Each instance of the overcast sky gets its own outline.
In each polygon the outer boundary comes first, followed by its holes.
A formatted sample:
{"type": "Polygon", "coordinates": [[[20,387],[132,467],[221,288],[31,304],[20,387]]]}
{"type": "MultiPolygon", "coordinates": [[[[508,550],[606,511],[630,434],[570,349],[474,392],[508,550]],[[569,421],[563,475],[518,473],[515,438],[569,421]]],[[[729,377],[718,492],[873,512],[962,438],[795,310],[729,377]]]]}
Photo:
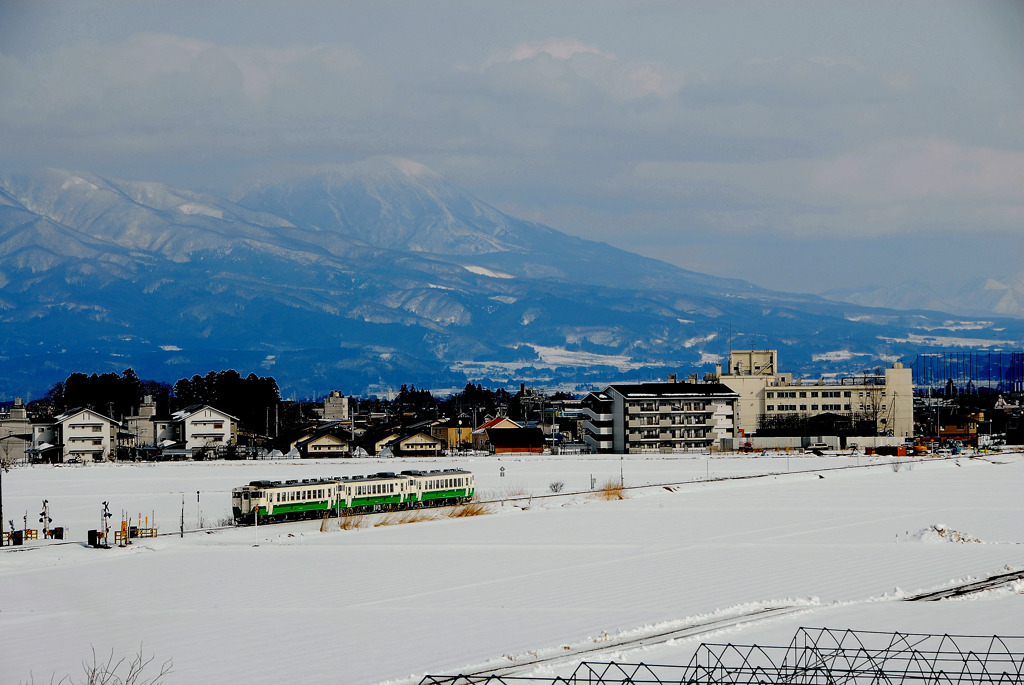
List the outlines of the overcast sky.
{"type": "Polygon", "coordinates": [[[1024,270],[1024,3],[1016,2],[484,2],[0,2],[0,171],[56,166],[224,192],[305,164],[344,162],[385,154],[416,159],[506,212],[714,275],[741,277],[771,288],[810,292],[875,282],[958,282],[977,275],[1006,277],[1024,270]]]}

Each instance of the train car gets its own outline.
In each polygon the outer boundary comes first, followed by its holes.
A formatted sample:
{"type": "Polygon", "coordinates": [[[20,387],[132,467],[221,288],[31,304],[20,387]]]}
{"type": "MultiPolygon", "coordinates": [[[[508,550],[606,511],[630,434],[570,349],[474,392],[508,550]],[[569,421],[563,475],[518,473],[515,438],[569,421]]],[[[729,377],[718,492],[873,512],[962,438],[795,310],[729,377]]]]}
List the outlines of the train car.
{"type": "Polygon", "coordinates": [[[388,472],[384,472],[366,476],[342,477],[339,481],[339,486],[342,490],[342,501],[341,509],[348,513],[371,513],[377,511],[395,511],[403,508],[410,498],[410,483],[408,478],[388,472]]]}
{"type": "Polygon", "coordinates": [[[476,492],[472,472],[458,469],[428,471],[404,471],[400,474],[385,472],[370,475],[282,481],[257,480],[232,490],[232,513],[236,524],[265,523],[343,515],[393,511],[424,507],[456,505],[470,501],[476,492]]]}
{"type": "Polygon", "coordinates": [[[254,523],[254,516],[262,522],[318,518],[338,508],[343,501],[340,496],[341,490],[337,479],[305,479],[281,481],[253,481],[248,485],[232,489],[232,512],[236,523],[254,523]]]}
{"type": "Polygon", "coordinates": [[[475,484],[473,474],[469,471],[458,469],[446,469],[427,471],[402,471],[402,475],[408,477],[412,484],[412,491],[415,496],[415,506],[421,507],[432,506],[445,506],[465,503],[471,500],[475,493],[475,484]]]}

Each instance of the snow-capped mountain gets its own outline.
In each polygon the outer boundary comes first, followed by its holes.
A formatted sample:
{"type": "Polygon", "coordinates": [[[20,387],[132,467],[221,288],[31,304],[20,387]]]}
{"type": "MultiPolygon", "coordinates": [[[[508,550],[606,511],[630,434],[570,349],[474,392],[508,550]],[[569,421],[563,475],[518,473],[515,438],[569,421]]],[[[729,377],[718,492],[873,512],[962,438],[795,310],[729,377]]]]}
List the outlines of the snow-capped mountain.
{"type": "Polygon", "coordinates": [[[945,287],[943,283],[927,284],[919,282],[903,282],[898,285],[850,290],[834,290],[822,294],[831,299],[868,306],[910,309],[930,309],[970,316],[992,316],[1024,318],[1024,271],[1008,278],[975,278],[958,287],[945,287]]]}
{"type": "Polygon", "coordinates": [[[274,375],[287,393],[302,396],[334,388],[353,393],[374,392],[406,382],[430,388],[460,387],[467,381],[581,385],[703,371],[732,347],[780,348],[788,370],[819,373],[826,360],[842,359],[861,369],[912,355],[924,347],[983,344],[1018,348],[1024,335],[1024,321],[956,320],[944,314],[887,310],[763,290],[745,282],[688,271],[504,214],[413,161],[378,159],[328,172],[254,187],[235,201],[160,184],[106,179],[92,174],[55,170],[0,176],[0,355],[6,395],[37,395],[72,372],[120,371],[131,365],[143,377],[170,380],[223,367],[274,375]]]}

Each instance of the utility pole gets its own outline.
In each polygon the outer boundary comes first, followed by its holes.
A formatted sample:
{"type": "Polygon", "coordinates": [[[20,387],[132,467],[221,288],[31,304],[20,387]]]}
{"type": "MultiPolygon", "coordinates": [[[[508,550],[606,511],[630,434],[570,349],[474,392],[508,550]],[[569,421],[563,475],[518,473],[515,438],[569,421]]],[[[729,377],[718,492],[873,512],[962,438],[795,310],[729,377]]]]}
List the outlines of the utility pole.
{"type": "Polygon", "coordinates": [[[9,462],[5,459],[0,462],[0,546],[3,545],[4,521],[3,514],[2,491],[2,474],[9,471],[9,462]]]}

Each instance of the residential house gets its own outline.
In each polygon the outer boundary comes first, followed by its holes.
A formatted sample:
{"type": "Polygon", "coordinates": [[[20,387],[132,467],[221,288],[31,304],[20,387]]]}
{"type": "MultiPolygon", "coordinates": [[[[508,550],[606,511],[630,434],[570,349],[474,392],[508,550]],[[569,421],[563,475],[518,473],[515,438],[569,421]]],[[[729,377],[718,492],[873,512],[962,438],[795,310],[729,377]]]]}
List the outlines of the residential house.
{"type": "Polygon", "coordinates": [[[522,428],[522,426],[504,416],[499,416],[487,421],[472,432],[472,445],[474,450],[481,451],[488,451],[488,441],[487,430],[495,428],[522,428]]]}
{"type": "Polygon", "coordinates": [[[307,434],[292,443],[291,447],[298,452],[302,458],[329,458],[346,457],[350,455],[350,446],[348,438],[338,434],[337,429],[338,423],[333,426],[323,427],[307,434]]]}
{"type": "Polygon", "coordinates": [[[419,432],[412,435],[400,438],[397,442],[398,449],[398,453],[403,456],[427,455],[436,456],[440,454],[444,448],[444,444],[436,438],[424,432],[419,432]]]}
{"type": "Polygon", "coordinates": [[[115,430],[120,426],[119,422],[91,409],[77,408],[50,419],[41,420],[32,425],[32,444],[28,451],[34,460],[54,462],[84,462],[103,461],[113,456],[114,438],[115,430]]]}
{"type": "Polygon", "coordinates": [[[486,446],[489,452],[496,454],[509,453],[544,453],[546,442],[543,430],[538,427],[516,427],[493,427],[486,429],[486,446]]]}
{"type": "Polygon", "coordinates": [[[214,449],[234,444],[237,428],[237,418],[207,405],[193,405],[172,414],[171,418],[178,426],[178,440],[184,443],[184,447],[192,451],[214,449]]]}

